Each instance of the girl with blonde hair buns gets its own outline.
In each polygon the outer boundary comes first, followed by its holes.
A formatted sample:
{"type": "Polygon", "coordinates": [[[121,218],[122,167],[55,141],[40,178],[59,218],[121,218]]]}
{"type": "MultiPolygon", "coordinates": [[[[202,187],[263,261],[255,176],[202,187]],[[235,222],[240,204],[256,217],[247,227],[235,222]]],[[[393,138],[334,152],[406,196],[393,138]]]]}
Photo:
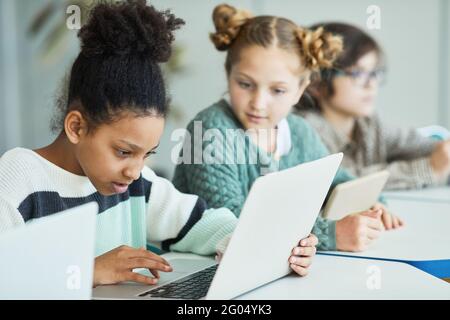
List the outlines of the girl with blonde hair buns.
{"type": "MultiPolygon", "coordinates": [[[[214,8],[213,19],[217,31],[209,35],[216,48],[227,53],[225,65],[229,95],[200,112],[188,125],[189,136],[194,138],[194,122],[201,121],[203,130],[213,129],[225,136],[231,130],[245,142],[236,147],[233,138],[220,141],[204,141],[186,140],[183,146],[190,146],[181,150],[180,161],[176,168],[173,182],[181,191],[198,194],[205,199],[210,207],[227,207],[238,217],[252,184],[259,176],[272,171],[281,170],[324,157],[329,153],[317,133],[300,117],[291,113],[291,109],[299,100],[309,83],[311,75],[322,68],[329,68],[342,49],[342,39],[320,29],[313,31],[303,28],[285,18],[270,16],[252,16],[248,12],[223,4],[214,8]],[[216,159],[226,159],[220,163],[208,163],[197,161],[192,165],[182,159],[193,159],[193,150],[204,150],[213,148],[216,159]],[[252,154],[258,154],[256,163],[249,161],[252,154]],[[236,156],[246,161],[235,163],[236,156]]],[[[363,212],[351,214],[338,221],[331,221],[319,217],[309,238],[305,239],[305,246],[297,258],[292,257],[290,262],[296,262],[300,265],[292,268],[301,274],[305,274],[317,247],[321,250],[363,251],[379,236],[384,229],[394,227],[393,223],[384,225],[381,216],[391,216],[381,204],[377,204],[376,208],[363,212]]],[[[354,178],[344,171],[339,169],[331,187],[354,178]]],[[[395,227],[401,225],[399,221],[391,217],[396,222],[395,227]]]]}

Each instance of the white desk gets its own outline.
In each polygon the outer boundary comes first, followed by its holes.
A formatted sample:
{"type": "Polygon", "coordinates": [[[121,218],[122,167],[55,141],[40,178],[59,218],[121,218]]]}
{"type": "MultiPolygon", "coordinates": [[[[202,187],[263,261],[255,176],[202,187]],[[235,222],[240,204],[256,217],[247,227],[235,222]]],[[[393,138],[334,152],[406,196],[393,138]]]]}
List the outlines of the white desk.
{"type": "Polygon", "coordinates": [[[285,300],[338,299],[359,299],[363,300],[372,299],[450,299],[450,284],[443,281],[405,263],[340,257],[319,255],[315,257],[308,276],[302,278],[295,275],[291,275],[268,284],[238,297],[238,299],[281,299],[285,300]]]}
{"type": "Polygon", "coordinates": [[[446,186],[448,187],[430,188],[418,190],[393,191],[384,192],[383,195],[387,200],[391,199],[420,201],[431,202],[441,202],[450,203],[450,186],[446,186]]]}
{"type": "MultiPolygon", "coordinates": [[[[317,255],[314,259],[308,276],[302,277],[295,275],[286,276],[238,297],[239,300],[254,299],[279,299],[302,300],[327,299],[450,299],[450,284],[443,281],[405,263],[333,256],[317,255]]],[[[148,286],[130,283],[119,287],[121,295],[115,295],[115,291],[110,292],[112,299],[123,297],[133,298],[136,291],[142,292],[148,290],[148,286]]],[[[177,258],[200,259],[207,263],[211,263],[213,259],[190,254],[171,253],[163,255],[169,261],[177,258]]],[[[111,290],[110,286],[100,286],[94,289],[94,298],[105,297],[104,290],[111,290]]],[[[160,273],[162,279],[165,273],[160,273]]],[[[231,286],[234,281],[230,281],[231,286]]]]}
{"type": "Polygon", "coordinates": [[[337,251],[324,253],[344,256],[374,258],[407,261],[414,263],[422,263],[428,261],[445,264],[447,269],[435,275],[442,278],[446,278],[450,277],[450,203],[438,202],[422,202],[388,199],[388,205],[391,211],[403,218],[405,222],[405,226],[397,230],[383,232],[380,238],[368,250],[361,253],[354,253],[337,251]]]}

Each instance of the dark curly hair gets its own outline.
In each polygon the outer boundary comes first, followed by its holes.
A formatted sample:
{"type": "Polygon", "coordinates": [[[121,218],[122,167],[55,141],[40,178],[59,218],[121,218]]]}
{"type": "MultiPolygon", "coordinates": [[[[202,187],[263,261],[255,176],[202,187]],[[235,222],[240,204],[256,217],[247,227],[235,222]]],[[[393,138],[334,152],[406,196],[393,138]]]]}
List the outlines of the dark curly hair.
{"type": "MultiPolygon", "coordinates": [[[[176,17],[168,11],[158,11],[152,6],[147,6],[146,1],[142,0],[130,1],[111,4],[101,3],[96,6],[91,13],[88,23],[82,27],[78,34],[81,41],[81,50],[71,69],[67,95],[64,105],[59,106],[63,109],[60,115],[59,129],[62,129],[65,116],[72,110],[79,110],[87,120],[89,129],[93,129],[102,124],[111,122],[124,111],[133,111],[138,116],[152,115],[159,116],[166,116],[168,107],[165,86],[159,63],[166,62],[171,54],[171,44],[174,40],[173,31],[183,25],[184,21],[176,17]]],[[[58,129],[58,125],[53,124],[54,129],[58,129]]]]}

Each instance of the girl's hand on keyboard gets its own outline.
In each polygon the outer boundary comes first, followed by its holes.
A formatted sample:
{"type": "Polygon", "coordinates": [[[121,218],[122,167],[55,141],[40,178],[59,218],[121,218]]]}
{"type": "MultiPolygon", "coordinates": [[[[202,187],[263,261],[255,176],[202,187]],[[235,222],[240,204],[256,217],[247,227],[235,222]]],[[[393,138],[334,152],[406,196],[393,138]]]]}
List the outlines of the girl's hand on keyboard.
{"type": "Polygon", "coordinates": [[[315,235],[311,234],[306,238],[301,240],[298,247],[293,248],[292,253],[288,260],[290,264],[291,269],[301,276],[306,276],[308,273],[308,269],[312,262],[312,258],[316,253],[316,246],[318,243],[318,239],[315,235]]]}
{"type": "Polygon", "coordinates": [[[138,249],[123,245],[112,250],[104,254],[99,256],[95,259],[94,276],[94,287],[98,285],[114,284],[125,281],[132,281],[152,285],[157,283],[159,276],[158,271],[171,272],[172,268],[166,260],[159,256],[143,248],[138,249]],[[147,268],[155,276],[152,278],[132,271],[136,268],[147,268]]]}

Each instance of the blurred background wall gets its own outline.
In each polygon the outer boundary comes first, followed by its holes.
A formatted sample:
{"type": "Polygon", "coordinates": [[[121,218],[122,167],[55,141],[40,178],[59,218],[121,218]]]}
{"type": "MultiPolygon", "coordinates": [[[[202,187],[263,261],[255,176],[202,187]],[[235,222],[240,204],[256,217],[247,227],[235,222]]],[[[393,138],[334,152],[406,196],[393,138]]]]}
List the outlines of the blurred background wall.
{"type": "MultiPolygon", "coordinates": [[[[227,1],[232,5],[252,11],[255,15],[264,14],[285,16],[305,26],[322,21],[341,21],[355,24],[363,28],[378,40],[386,52],[388,63],[387,83],[380,89],[377,105],[380,114],[388,123],[405,127],[413,126],[418,127],[434,124],[450,127],[449,77],[450,73],[450,28],[449,24],[450,10],[449,1],[445,0],[284,0],[275,1],[263,0],[227,1]],[[381,29],[368,31],[366,24],[369,15],[366,11],[371,4],[381,8],[381,29]]],[[[50,120],[54,112],[54,98],[63,77],[78,54],[79,44],[76,36],[77,30],[69,30],[65,24],[67,6],[77,1],[49,0],[0,0],[0,155],[8,149],[18,146],[34,148],[50,143],[55,136],[49,130],[50,120]]],[[[173,107],[158,154],[150,160],[149,165],[168,177],[172,175],[173,165],[170,158],[173,147],[179,143],[169,137],[175,128],[184,127],[195,114],[219,99],[226,92],[224,65],[225,53],[217,52],[209,40],[208,35],[213,29],[211,18],[213,7],[225,1],[209,0],[184,1],[180,0],[147,0],[159,9],[170,9],[186,21],[186,25],[177,32],[175,58],[168,70],[167,77],[173,107]]],[[[92,5],[93,0],[84,0],[85,4],[92,5]]]]}

